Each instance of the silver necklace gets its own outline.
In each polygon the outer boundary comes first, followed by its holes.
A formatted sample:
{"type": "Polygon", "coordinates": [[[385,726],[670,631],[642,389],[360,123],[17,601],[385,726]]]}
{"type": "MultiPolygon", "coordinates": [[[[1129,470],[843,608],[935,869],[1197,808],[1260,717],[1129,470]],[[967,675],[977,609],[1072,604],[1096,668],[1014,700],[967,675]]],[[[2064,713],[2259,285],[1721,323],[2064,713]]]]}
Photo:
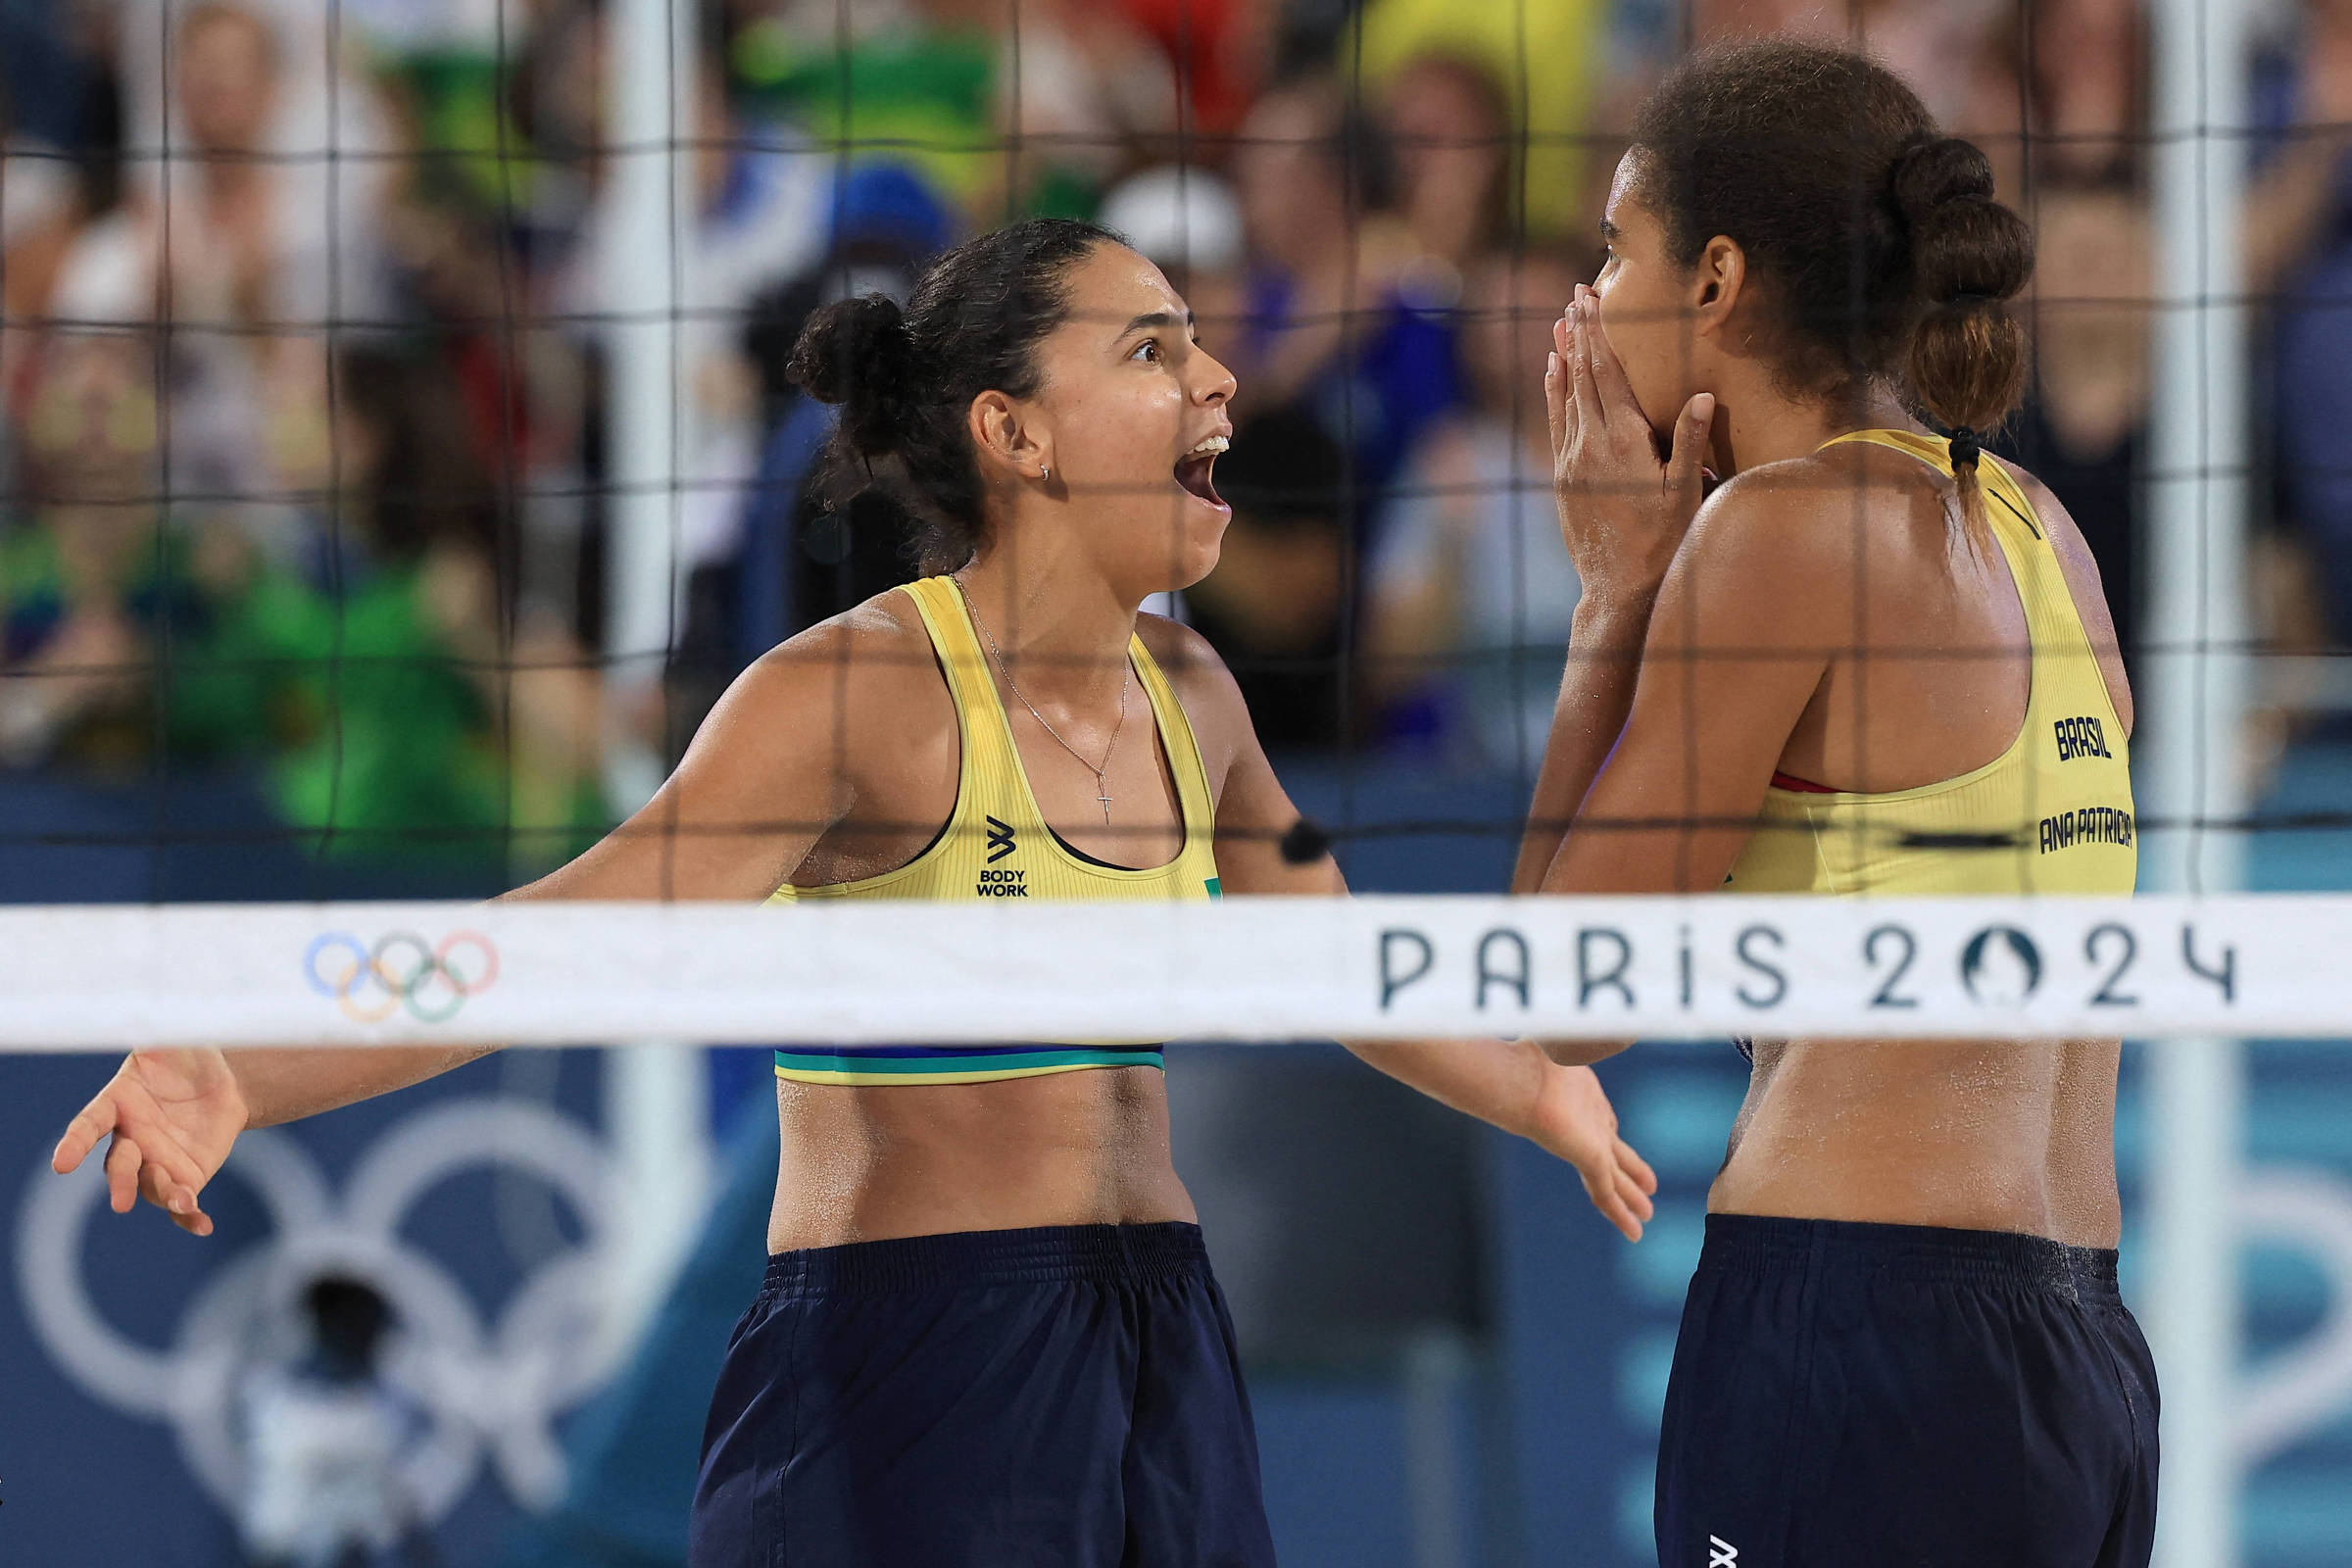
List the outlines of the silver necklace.
{"type": "Polygon", "coordinates": [[[1050,736],[1096,777],[1098,785],[1098,803],[1102,807],[1106,828],[1110,822],[1111,798],[1105,775],[1126,718],[1133,670],[1132,662],[1125,662],[1117,719],[1101,766],[1088,761],[1044,716],[1018,687],[1002,653],[958,574],[950,573],[970,618],[980,632],[999,670],[1003,673],[1005,685],[1050,736]]]}

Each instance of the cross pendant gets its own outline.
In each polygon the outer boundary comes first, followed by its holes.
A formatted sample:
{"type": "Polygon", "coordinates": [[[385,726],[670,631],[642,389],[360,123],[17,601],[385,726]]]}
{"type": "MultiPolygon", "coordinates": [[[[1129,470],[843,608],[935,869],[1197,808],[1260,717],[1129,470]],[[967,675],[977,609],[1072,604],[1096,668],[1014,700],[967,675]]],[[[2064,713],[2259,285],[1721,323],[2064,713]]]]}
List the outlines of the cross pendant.
{"type": "Polygon", "coordinates": [[[1102,793],[1097,797],[1099,804],[1103,808],[1105,826],[1109,826],[1112,800],[1107,791],[1107,786],[1102,775],[1098,773],[1098,786],[1102,793]]]}

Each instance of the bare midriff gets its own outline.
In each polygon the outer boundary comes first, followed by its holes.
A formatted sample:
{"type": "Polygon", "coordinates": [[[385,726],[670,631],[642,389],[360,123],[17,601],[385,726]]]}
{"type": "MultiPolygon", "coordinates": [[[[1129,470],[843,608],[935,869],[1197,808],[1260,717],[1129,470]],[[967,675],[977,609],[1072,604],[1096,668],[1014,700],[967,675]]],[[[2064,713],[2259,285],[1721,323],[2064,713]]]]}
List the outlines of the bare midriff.
{"type": "Polygon", "coordinates": [[[777,1081],[782,1152],[767,1239],[770,1252],[932,1234],[1065,1225],[1194,1221],[1195,1209],[1172,1165],[1163,1072],[1152,1067],[1112,1067],[968,1084],[855,1086],[777,1081]]]}
{"type": "Polygon", "coordinates": [[[1754,1074],[1708,1205],[1715,1212],[1945,1227],[2029,1234],[2079,1246],[2114,1248],[2121,1232],[2112,1134],[2120,1047],[2116,1042],[1813,1042],[1756,1043],[1754,1074]]]}

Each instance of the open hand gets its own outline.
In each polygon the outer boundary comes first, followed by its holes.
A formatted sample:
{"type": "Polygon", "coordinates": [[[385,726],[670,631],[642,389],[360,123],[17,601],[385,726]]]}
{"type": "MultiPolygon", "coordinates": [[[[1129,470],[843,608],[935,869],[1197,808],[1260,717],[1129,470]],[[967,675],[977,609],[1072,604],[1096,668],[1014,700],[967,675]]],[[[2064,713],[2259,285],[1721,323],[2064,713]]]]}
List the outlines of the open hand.
{"type": "Polygon", "coordinates": [[[1661,581],[1703,496],[1703,459],[1716,405],[1711,393],[1694,394],[1677,417],[1666,457],[1600,325],[1597,296],[1580,284],[1574,301],[1554,326],[1554,353],[1548,358],[1544,383],[1554,464],[1554,485],[1564,542],[1588,592],[1652,592],[1661,581]]]}
{"type": "Polygon", "coordinates": [[[1618,1134],[1618,1119],[1595,1073],[1589,1067],[1548,1065],[1526,1137],[1577,1168],[1595,1209],[1630,1240],[1640,1241],[1644,1223],[1653,1216],[1657,1181],[1650,1167],[1618,1134]]]}
{"type": "Polygon", "coordinates": [[[114,1211],[126,1214],[141,1196],[167,1210],[175,1224],[194,1235],[210,1235],[214,1221],[200,1208],[201,1190],[222,1163],[247,1121],[247,1106],[225,1056],[216,1048],[133,1052],[106,1087],[73,1119],[53,1155],[53,1169],[62,1174],[74,1170],[102,1138],[113,1138],[103,1164],[114,1211]]]}

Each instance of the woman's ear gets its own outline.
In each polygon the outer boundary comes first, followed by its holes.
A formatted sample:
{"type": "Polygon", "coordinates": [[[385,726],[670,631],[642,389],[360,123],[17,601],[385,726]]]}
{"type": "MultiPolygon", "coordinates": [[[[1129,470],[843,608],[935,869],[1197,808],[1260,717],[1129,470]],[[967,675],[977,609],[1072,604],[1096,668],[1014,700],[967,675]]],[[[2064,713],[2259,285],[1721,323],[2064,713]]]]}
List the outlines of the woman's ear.
{"type": "Polygon", "coordinates": [[[1728,236],[1718,235],[1709,240],[1692,270],[1690,303],[1693,336],[1706,336],[1721,330],[1737,307],[1745,283],[1745,259],[1743,249],[1728,236]]]}
{"type": "Polygon", "coordinates": [[[1040,479],[1050,471],[1052,461],[1050,433],[1040,429],[1034,419],[1035,410],[1021,407],[1002,392],[991,390],[975,396],[969,412],[969,427],[984,477],[992,476],[1008,479],[1040,479]]]}

